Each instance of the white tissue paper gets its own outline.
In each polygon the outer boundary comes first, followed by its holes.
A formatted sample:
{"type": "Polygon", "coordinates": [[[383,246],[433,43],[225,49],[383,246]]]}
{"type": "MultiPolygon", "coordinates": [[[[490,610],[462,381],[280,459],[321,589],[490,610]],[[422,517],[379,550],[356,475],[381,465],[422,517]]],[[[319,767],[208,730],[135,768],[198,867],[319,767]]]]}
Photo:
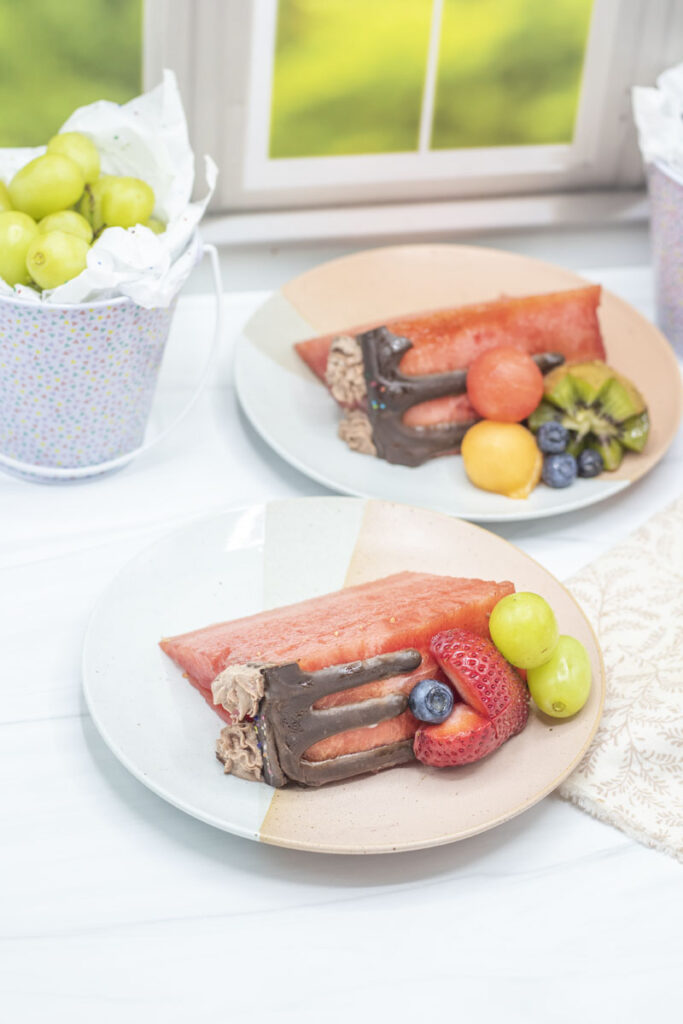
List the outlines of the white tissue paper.
{"type": "Polygon", "coordinates": [[[632,91],[633,112],[638,132],[640,149],[645,163],[656,163],[673,176],[683,180],[683,62],[663,72],[657,79],[657,87],[634,87],[632,91]]]}
{"type": "MultiPolygon", "coordinates": [[[[25,285],[11,288],[0,278],[0,295],[10,295],[35,301],[68,304],[100,300],[122,295],[147,308],[168,306],[184,283],[202,253],[197,228],[215,188],[218,168],[210,157],[204,156],[204,171],[207,193],[200,201],[190,202],[194,184],[194,157],[189,141],[185,117],[175,75],[167,69],[159,86],[123,105],[107,101],[99,101],[75,111],[61,127],[60,131],[79,131],[91,138],[99,150],[102,174],[137,177],[148,183],[155,193],[154,216],[167,223],[166,231],[158,235],[142,225],[127,230],[117,227],[105,229],[89,250],[87,269],[60,287],[40,293],[25,285]]],[[[43,148],[0,149],[0,179],[8,183],[19,168],[47,150],[43,148]]]]}

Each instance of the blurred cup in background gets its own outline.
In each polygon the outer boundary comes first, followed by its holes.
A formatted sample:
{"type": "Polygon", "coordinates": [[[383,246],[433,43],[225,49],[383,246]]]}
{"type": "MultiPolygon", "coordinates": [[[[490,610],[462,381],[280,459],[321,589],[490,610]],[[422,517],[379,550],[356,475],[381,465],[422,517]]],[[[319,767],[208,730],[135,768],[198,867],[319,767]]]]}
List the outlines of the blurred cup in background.
{"type": "Polygon", "coordinates": [[[679,355],[683,355],[683,179],[661,164],[654,163],[647,166],[647,171],[650,206],[650,227],[658,322],[664,333],[674,346],[679,355]]]}

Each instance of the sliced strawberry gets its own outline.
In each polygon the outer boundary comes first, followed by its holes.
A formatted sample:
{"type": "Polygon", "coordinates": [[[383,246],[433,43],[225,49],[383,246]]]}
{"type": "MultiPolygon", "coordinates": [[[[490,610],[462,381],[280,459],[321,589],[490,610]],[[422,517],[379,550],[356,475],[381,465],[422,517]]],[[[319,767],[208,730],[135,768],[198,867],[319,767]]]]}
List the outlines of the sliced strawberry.
{"type": "Polygon", "coordinates": [[[491,720],[475,711],[465,703],[457,703],[448,719],[438,725],[429,725],[421,727],[416,733],[414,741],[414,752],[417,759],[425,764],[436,767],[443,767],[467,764],[482,758],[497,748],[500,743],[491,720]]]}
{"type": "Polygon", "coordinates": [[[528,719],[528,693],[524,682],[491,641],[466,630],[455,629],[442,632],[434,636],[431,643],[431,652],[462,699],[476,711],[491,719],[502,742],[523,729],[528,719]]]}
{"type": "Polygon", "coordinates": [[[528,693],[523,680],[489,640],[466,630],[448,630],[435,635],[431,643],[431,652],[464,703],[457,704],[449,718],[440,725],[423,725],[415,735],[414,752],[417,759],[426,764],[439,767],[460,765],[473,762],[487,755],[525,727],[528,717],[528,693]]]}

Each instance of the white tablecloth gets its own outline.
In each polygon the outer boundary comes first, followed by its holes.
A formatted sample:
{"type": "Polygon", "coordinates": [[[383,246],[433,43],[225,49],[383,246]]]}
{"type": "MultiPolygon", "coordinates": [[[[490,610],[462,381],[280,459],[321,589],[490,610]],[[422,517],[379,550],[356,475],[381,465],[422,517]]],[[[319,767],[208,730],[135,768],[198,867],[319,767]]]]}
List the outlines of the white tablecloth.
{"type": "MultiPolygon", "coordinates": [[[[410,854],[361,858],[318,856],[259,845],[212,829],[171,807],[130,776],[101,742],[85,710],[80,685],[80,652],[89,613],[103,588],[126,561],[163,533],[210,512],[280,497],[327,493],[269,451],[239,412],[230,377],[230,350],[237,332],[263,293],[227,296],[224,346],[216,376],[183,426],[157,448],[115,475],[76,485],[42,486],[0,475],[0,602],[3,660],[0,709],[1,814],[0,877],[0,1019],[13,1022],[56,1021],[228,1020],[323,1021],[445,1018],[516,1022],[673,1020],[680,996],[683,873],[675,861],[641,846],[553,795],[502,827],[459,844],[410,854]]],[[[646,478],[615,498],[585,511],[495,529],[565,579],[678,495],[682,478],[683,442],[680,435],[664,459],[646,478]]],[[[191,295],[181,301],[153,420],[161,424],[183,403],[210,333],[212,308],[209,297],[191,295]]],[[[649,270],[629,268],[590,274],[652,317],[649,270]]]]}

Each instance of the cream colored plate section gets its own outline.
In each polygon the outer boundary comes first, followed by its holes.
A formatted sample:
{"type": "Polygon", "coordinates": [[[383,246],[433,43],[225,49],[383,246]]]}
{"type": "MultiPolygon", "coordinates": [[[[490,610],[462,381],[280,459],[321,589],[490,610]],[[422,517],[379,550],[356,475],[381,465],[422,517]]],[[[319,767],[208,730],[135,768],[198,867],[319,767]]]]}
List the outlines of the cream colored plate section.
{"type": "Polygon", "coordinates": [[[303,338],[405,313],[493,299],[505,295],[525,295],[576,287],[588,283],[570,271],[519,255],[476,247],[418,244],[366,251],[324,264],[288,283],[254,315],[238,345],[235,368],[237,389],[243,407],[258,432],[286,460],[315,479],[344,493],[404,502],[418,501],[426,507],[480,521],[499,521],[536,518],[580,508],[609,497],[647,472],[663,455],[675,435],[681,415],[682,395],[680,372],[670,344],[656,328],[621,299],[604,290],[599,315],[609,361],[639,385],[653,416],[651,434],[645,454],[627,456],[618,472],[578,482],[564,491],[538,487],[526,501],[518,501],[476,490],[466,478],[459,457],[436,459],[416,469],[393,465],[352,452],[335,436],[339,412],[321,385],[294,354],[293,343],[303,338]]]}
{"type": "MultiPolygon", "coordinates": [[[[496,580],[511,579],[518,590],[531,590],[545,596],[556,612],[561,631],[578,637],[585,645],[591,658],[594,684],[589,702],[576,717],[564,722],[552,721],[534,710],[526,730],[483,761],[466,767],[443,770],[429,769],[417,763],[316,790],[290,788],[275,792],[260,830],[261,841],[302,849],[341,853],[376,853],[415,849],[458,840],[493,827],[530,807],[558,785],[578,762],[597,728],[604,697],[604,678],[600,653],[593,631],[570,593],[542,567],[506,541],[471,524],[413,507],[373,501],[361,503],[346,499],[309,499],[270,506],[268,523],[284,516],[286,521],[300,520],[309,537],[317,514],[329,524],[331,515],[338,516],[344,506],[355,519],[360,505],[363,513],[346,574],[346,586],[407,569],[496,580]]],[[[292,563],[292,550],[281,553],[267,533],[265,550],[266,578],[278,579],[277,566],[292,563]]],[[[321,578],[326,569],[308,558],[306,571],[321,578]]],[[[291,530],[290,545],[307,542],[291,530]]],[[[309,580],[313,591],[322,592],[314,579],[309,580]]]]}
{"type": "Polygon", "coordinates": [[[317,332],[323,334],[375,319],[487,300],[503,296],[526,295],[575,287],[579,277],[571,271],[527,257],[482,247],[441,244],[396,246],[364,251],[325,263],[305,273],[283,286],[282,293],[317,332]]]}

